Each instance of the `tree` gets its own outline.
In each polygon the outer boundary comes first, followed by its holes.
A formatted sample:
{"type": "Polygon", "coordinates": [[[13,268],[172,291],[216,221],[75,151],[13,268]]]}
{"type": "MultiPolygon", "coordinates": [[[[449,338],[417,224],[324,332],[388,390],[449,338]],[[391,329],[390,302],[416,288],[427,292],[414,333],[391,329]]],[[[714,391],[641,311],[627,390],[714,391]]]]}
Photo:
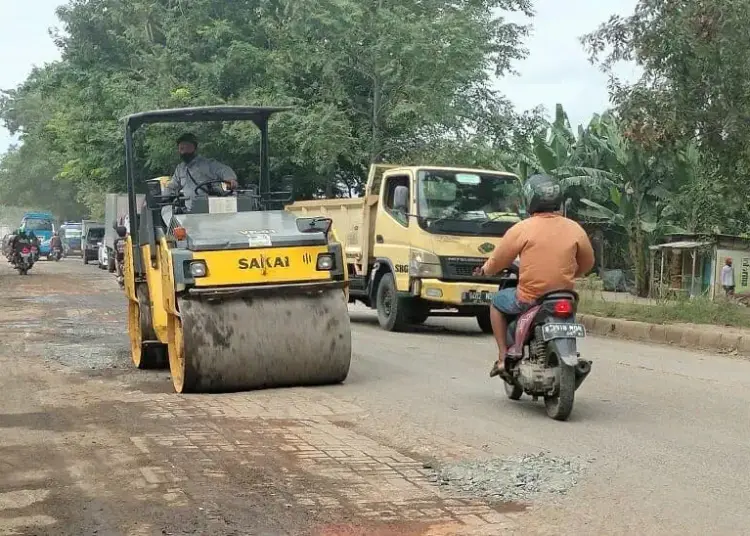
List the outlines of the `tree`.
{"type": "MultiPolygon", "coordinates": [[[[358,191],[370,161],[388,160],[407,162],[422,154],[439,153],[449,139],[471,140],[474,135],[508,147],[517,121],[513,110],[501,96],[490,90],[489,73],[506,74],[512,62],[525,54],[519,42],[527,30],[498,16],[503,9],[530,12],[529,0],[479,0],[452,2],[437,0],[376,0],[364,3],[352,0],[270,1],[252,0],[175,2],[171,0],[71,0],[58,11],[64,30],[55,37],[63,59],[36,71],[19,87],[5,94],[0,115],[10,130],[20,133],[24,143],[34,142],[61,156],[55,176],[71,182],[92,205],[102,192],[124,189],[122,125],[118,120],[129,113],[157,108],[228,103],[294,105],[295,112],[277,117],[271,124],[272,175],[294,175],[299,196],[340,195],[358,191]]],[[[249,123],[195,126],[204,155],[215,156],[233,167],[244,182],[257,180],[259,135],[249,123]]],[[[182,127],[156,125],[137,137],[137,150],[146,177],[169,174],[175,165],[174,139],[182,127]]]]}
{"type": "Polygon", "coordinates": [[[750,86],[750,65],[746,60],[750,52],[747,30],[750,25],[750,12],[745,1],[737,0],[704,0],[700,2],[681,0],[639,0],[634,14],[628,17],[614,17],[583,39],[594,61],[601,61],[603,69],[608,70],[618,61],[635,61],[643,70],[643,77],[633,85],[624,85],[613,79],[612,94],[626,127],[642,146],[650,149],[684,145],[694,141],[701,170],[691,187],[691,196],[701,208],[702,220],[696,227],[705,230],[721,228],[726,232],[744,232],[750,225],[750,217],[746,209],[750,198],[750,190],[745,179],[750,168],[750,101],[747,97],[750,86]]]}

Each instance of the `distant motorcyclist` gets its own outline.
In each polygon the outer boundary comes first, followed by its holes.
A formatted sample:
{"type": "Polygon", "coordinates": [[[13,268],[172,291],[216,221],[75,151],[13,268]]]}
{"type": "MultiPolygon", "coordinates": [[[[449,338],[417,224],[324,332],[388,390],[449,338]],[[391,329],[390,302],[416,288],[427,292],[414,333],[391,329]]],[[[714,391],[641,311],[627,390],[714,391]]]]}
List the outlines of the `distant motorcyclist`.
{"type": "Polygon", "coordinates": [[[58,232],[54,232],[52,237],[50,240],[50,245],[51,249],[58,248],[62,249],[62,241],[60,237],[59,236],[58,232]]]}
{"type": "Polygon", "coordinates": [[[236,189],[238,185],[236,174],[230,167],[220,162],[197,155],[198,142],[196,136],[190,133],[185,133],[176,140],[180,157],[182,161],[176,168],[169,182],[164,189],[163,195],[175,196],[181,193],[186,197],[186,208],[190,210],[194,198],[200,195],[205,195],[217,191],[218,184],[201,188],[196,194],[196,191],[200,185],[208,182],[222,180],[232,189],[236,189]]]}
{"type": "Polygon", "coordinates": [[[36,245],[38,247],[39,243],[38,239],[32,230],[27,230],[23,227],[19,227],[15,232],[12,242],[12,247],[14,250],[19,239],[25,239],[29,241],[32,245],[36,245]]]}
{"type": "Polygon", "coordinates": [[[555,178],[541,174],[530,177],[524,184],[523,191],[528,213],[531,217],[514,225],[507,231],[483,266],[475,270],[475,275],[494,275],[507,268],[519,257],[520,267],[518,287],[504,289],[495,295],[490,310],[492,329],[499,351],[499,356],[490,373],[491,377],[503,374],[507,347],[506,339],[507,325],[506,315],[515,316],[525,311],[540,297],[548,292],[556,290],[574,290],[575,280],[588,272],[594,267],[594,252],[587,234],[578,223],[561,215],[560,210],[563,199],[561,187],[555,178]]]}

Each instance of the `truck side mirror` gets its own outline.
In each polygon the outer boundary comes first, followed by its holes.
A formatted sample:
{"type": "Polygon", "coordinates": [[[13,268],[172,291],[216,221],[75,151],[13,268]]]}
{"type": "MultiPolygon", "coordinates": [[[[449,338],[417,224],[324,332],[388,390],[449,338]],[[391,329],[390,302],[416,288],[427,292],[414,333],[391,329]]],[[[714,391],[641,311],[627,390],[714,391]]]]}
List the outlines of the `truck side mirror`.
{"type": "Polygon", "coordinates": [[[409,199],[409,191],[408,187],[404,186],[396,186],[394,193],[394,200],[393,205],[395,210],[404,211],[402,212],[408,213],[409,199]]]}

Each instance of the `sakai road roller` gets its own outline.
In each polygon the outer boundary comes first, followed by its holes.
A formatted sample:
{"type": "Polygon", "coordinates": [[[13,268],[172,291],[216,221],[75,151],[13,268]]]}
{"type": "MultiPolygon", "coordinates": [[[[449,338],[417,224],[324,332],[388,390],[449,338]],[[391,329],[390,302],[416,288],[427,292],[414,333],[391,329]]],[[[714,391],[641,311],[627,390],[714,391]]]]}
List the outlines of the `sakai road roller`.
{"type": "Polygon", "coordinates": [[[124,288],[128,301],[128,327],[133,363],[139,368],[152,368],[168,363],[175,391],[180,393],[237,391],[267,388],[341,383],[347,378],[351,357],[351,331],[347,308],[347,275],[341,247],[328,217],[297,217],[282,208],[293,198],[290,183],[277,192],[270,189],[268,117],[288,108],[220,106],[152,111],[125,117],[125,141],[130,231],[125,241],[124,288]],[[144,189],[137,173],[134,136],[140,128],[153,123],[179,123],[207,121],[252,121],[261,132],[259,187],[216,195],[208,183],[197,189],[201,192],[187,208],[183,195],[164,196],[164,177],[145,181],[145,207],[137,204],[135,191],[144,189]]]}

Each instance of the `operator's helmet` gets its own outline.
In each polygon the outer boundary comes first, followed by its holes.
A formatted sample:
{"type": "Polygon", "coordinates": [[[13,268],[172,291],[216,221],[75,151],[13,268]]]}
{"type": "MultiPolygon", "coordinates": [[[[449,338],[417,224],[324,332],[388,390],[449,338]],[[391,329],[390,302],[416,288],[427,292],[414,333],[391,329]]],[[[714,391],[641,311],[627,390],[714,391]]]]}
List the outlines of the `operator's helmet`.
{"type": "Polygon", "coordinates": [[[532,214],[542,212],[552,212],[560,210],[563,199],[562,189],[557,179],[551,176],[543,174],[537,174],[528,178],[525,182],[523,188],[523,192],[527,208],[527,213],[532,214]]]}

